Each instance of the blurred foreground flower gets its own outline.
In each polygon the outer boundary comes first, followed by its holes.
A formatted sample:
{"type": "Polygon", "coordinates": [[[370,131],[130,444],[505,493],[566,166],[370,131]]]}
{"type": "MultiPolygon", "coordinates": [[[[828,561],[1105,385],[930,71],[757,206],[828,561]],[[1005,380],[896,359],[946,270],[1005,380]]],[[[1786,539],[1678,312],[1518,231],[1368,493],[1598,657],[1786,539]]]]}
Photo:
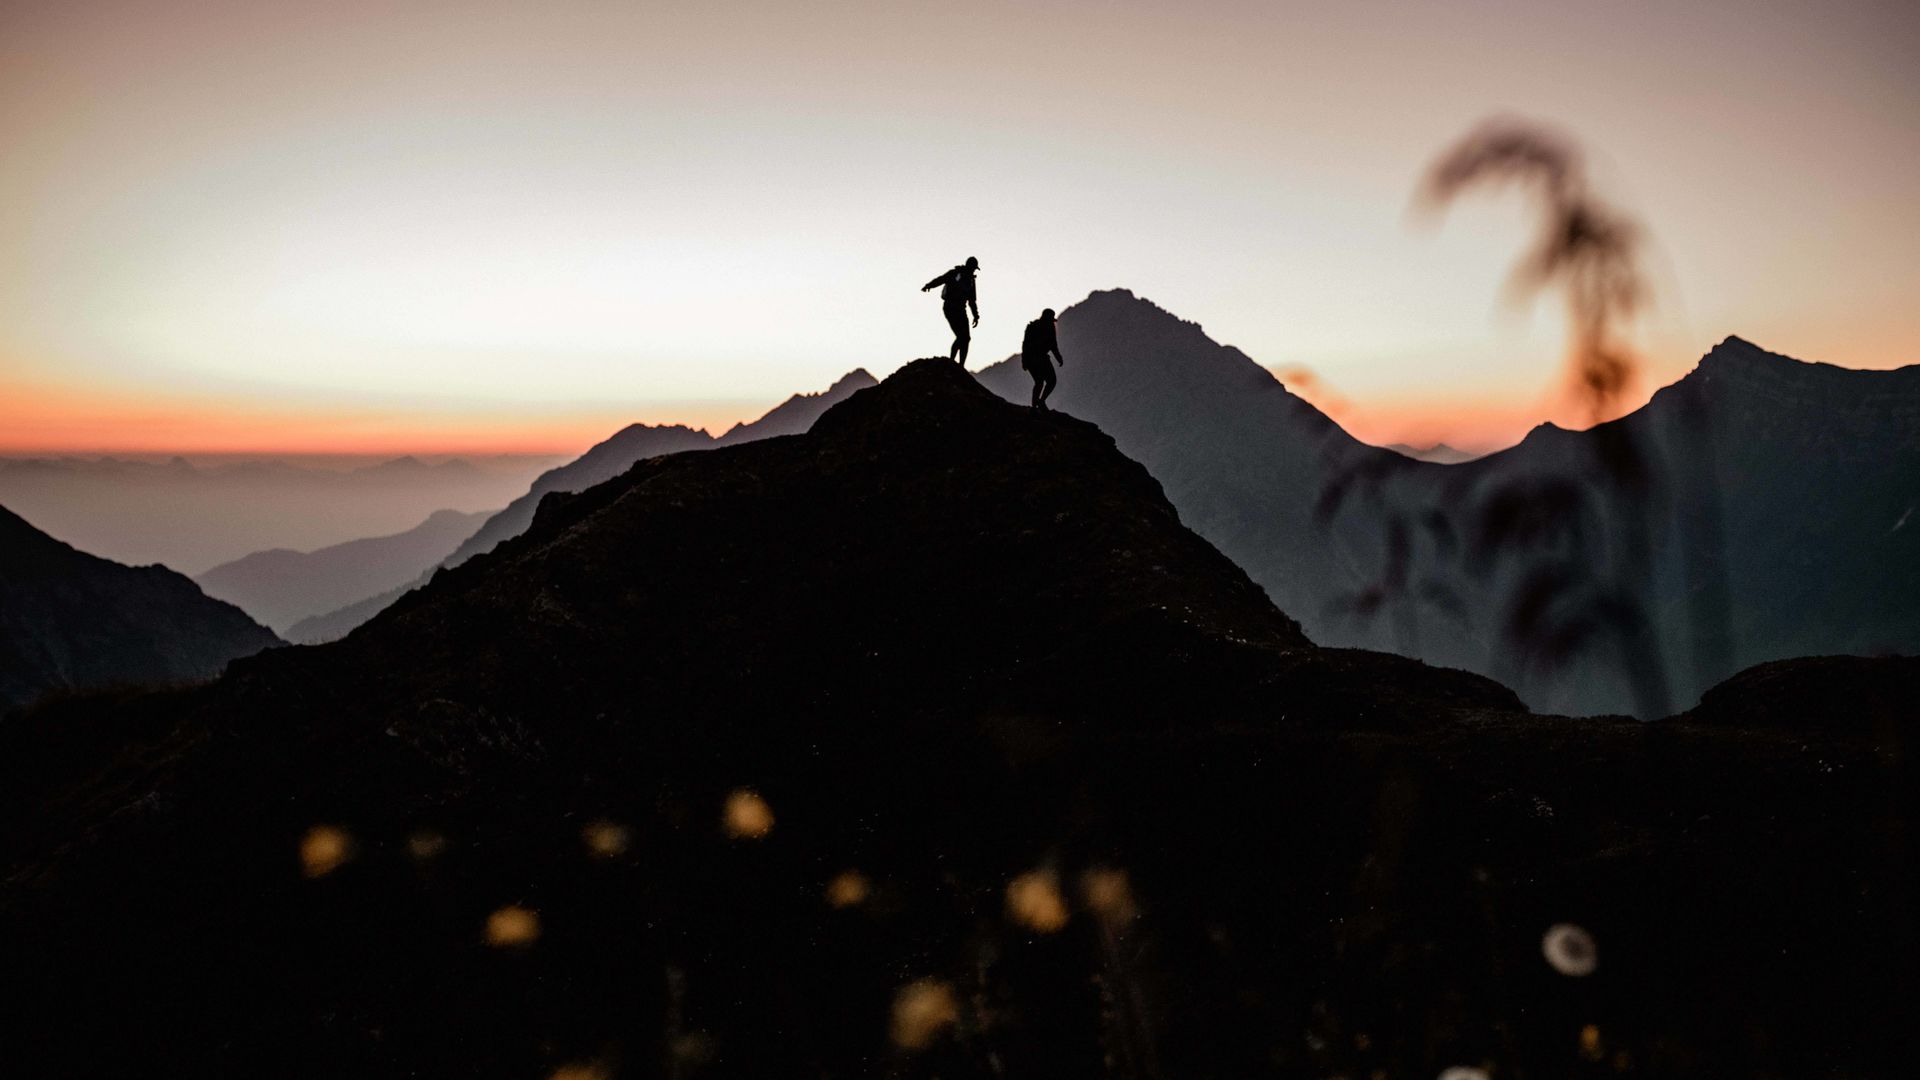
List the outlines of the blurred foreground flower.
{"type": "Polygon", "coordinates": [[[891,1036],[896,1045],[905,1049],[918,1050],[930,1045],[943,1031],[958,1022],[958,1005],[952,990],[943,982],[933,979],[923,979],[905,986],[896,993],[893,1006],[891,1036]]]}
{"type": "Polygon", "coordinates": [[[508,905],[493,912],[488,918],[485,935],[488,944],[498,947],[520,947],[530,945],[540,936],[541,930],[539,916],[535,911],[518,905],[508,905]]]}
{"type": "Polygon", "coordinates": [[[610,1080],[611,1071],[599,1063],[570,1063],[555,1070],[550,1076],[550,1080],[610,1080]]]}
{"type": "Polygon", "coordinates": [[[625,853],[629,845],[629,831],[623,826],[603,819],[592,822],[582,829],[582,839],[591,854],[601,858],[612,858],[625,853]]]}
{"type": "Polygon", "coordinates": [[[1592,937],[1585,929],[1571,923],[1562,923],[1551,926],[1542,939],[1542,953],[1546,960],[1556,971],[1568,976],[1581,977],[1591,974],[1597,966],[1597,948],[1592,937]]]}
{"type": "Polygon", "coordinates": [[[844,908],[859,905],[867,899],[871,891],[870,881],[857,870],[847,870],[834,877],[828,885],[826,895],[829,903],[836,908],[844,908]]]}
{"type": "Polygon", "coordinates": [[[432,829],[420,829],[411,834],[408,840],[408,849],[411,856],[417,860],[425,861],[435,858],[443,852],[448,842],[444,834],[432,829]]]}
{"type": "Polygon", "coordinates": [[[1453,1066],[1442,1071],[1439,1075],[1439,1080],[1490,1080],[1489,1074],[1485,1069],[1466,1066],[1453,1066]]]}
{"type": "Polygon", "coordinates": [[[704,1065],[712,1059],[714,1051],[714,1041],[707,1033],[697,1031],[680,1035],[672,1040],[668,1049],[675,1063],[685,1066],[695,1066],[704,1065]]]}
{"type": "Polygon", "coordinates": [[[1068,920],[1068,911],[1054,875],[1051,871],[1037,870],[1016,877],[1009,885],[1006,892],[1006,903],[1009,916],[1015,921],[1039,933],[1052,933],[1062,928],[1068,920]]]}
{"type": "Polygon", "coordinates": [[[1085,872],[1081,880],[1082,892],[1086,905],[1110,926],[1118,926],[1134,919],[1137,913],[1127,874],[1124,870],[1096,867],[1085,872]]]}
{"type": "Polygon", "coordinates": [[[344,830],[328,825],[316,825],[309,829],[301,841],[299,855],[305,876],[312,878],[325,876],[350,859],[353,853],[353,840],[344,830]]]}
{"type": "Polygon", "coordinates": [[[772,830],[775,820],[771,808],[759,794],[751,789],[741,788],[732,792],[726,801],[724,813],[725,828],[730,837],[737,839],[760,839],[772,830]]]}

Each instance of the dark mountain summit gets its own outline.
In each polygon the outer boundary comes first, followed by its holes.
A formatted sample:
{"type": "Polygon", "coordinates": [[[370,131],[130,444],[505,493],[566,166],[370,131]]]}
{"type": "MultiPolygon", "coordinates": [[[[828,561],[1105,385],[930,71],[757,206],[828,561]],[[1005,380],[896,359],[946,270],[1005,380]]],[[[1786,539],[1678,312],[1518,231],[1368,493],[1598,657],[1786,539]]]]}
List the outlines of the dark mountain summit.
{"type": "MultiPolygon", "coordinates": [[[[1897,846],[1909,831],[1907,717],[1856,713],[1859,724],[1541,721],[1488,680],[1381,654],[1315,648],[1244,573],[1184,525],[1155,480],[1090,423],[1001,403],[945,360],[925,360],[845,399],[803,434],[641,461],[597,487],[543,498],[527,531],[439,575],[341,642],[262,653],[203,689],[47,708],[0,728],[0,954],[18,1002],[0,1015],[10,1065],[32,1075],[552,1076],[1190,1076],[1427,1074],[1451,1064],[1491,1064],[1503,1075],[1567,1075],[1620,1066],[1658,1075],[1883,1069],[1909,1049],[1912,875],[1897,846]]],[[[1765,679],[1778,701],[1823,699],[1836,673],[1818,664],[1765,679]]],[[[1913,677],[1877,662],[1883,690],[1913,677]]]]}
{"type": "Polygon", "coordinates": [[[528,528],[540,499],[551,493],[577,492],[614,477],[638,461],[663,454],[728,445],[805,431],[823,412],[856,391],[875,384],[870,373],[856,369],[819,394],[796,394],[754,422],[738,424],[716,439],[704,431],[678,426],[633,424],[588,450],[582,457],[547,472],[534,481],[528,492],[488,519],[447,554],[431,556],[403,582],[295,623],[287,632],[288,639],[306,644],[336,640],[384,609],[405,592],[424,583],[439,566],[455,566],[528,528]]]}
{"type": "MultiPolygon", "coordinates": [[[[1366,549],[1353,553],[1330,541],[1311,516],[1326,470],[1357,456],[1400,456],[1359,443],[1239,350],[1213,342],[1197,324],[1182,320],[1124,290],[1097,292],[1059,314],[1059,335],[1070,362],[1051,404],[1062,412],[1094,421],[1159,480],[1189,525],[1216,544],[1260,582],[1280,607],[1301,620],[1315,640],[1335,640],[1322,610],[1331,591],[1358,581],[1366,549]]],[[[1011,401],[1026,401],[1031,381],[1013,359],[980,372],[981,383],[1011,401]]]]}
{"type": "MultiPolygon", "coordinates": [[[[1586,714],[1637,712],[1648,718],[1607,634],[1590,628],[1569,588],[1553,595],[1550,617],[1534,618],[1542,583],[1569,566],[1626,587],[1645,630],[1639,642],[1666,680],[1671,707],[1684,707],[1716,681],[1757,662],[1805,654],[1920,651],[1920,532],[1900,525],[1920,497],[1920,366],[1891,372],[1854,371],[1789,360],[1732,337],[1709,353],[1696,370],[1628,417],[1583,433],[1543,426],[1510,450],[1444,467],[1359,443],[1243,354],[1127,291],[1099,292],[1060,314],[1061,341],[1076,361],[1053,401],[1062,411],[1097,422],[1161,481],[1185,520],[1248,571],[1318,641],[1390,650],[1499,677],[1538,708],[1586,714]],[[1496,515],[1528,507],[1545,515],[1537,544],[1523,550],[1510,533],[1496,550],[1487,546],[1496,515]],[[1646,529],[1647,565],[1615,568],[1622,526],[1646,529]],[[1614,491],[1609,457],[1625,447],[1634,455],[1636,493],[1614,491]],[[1588,536],[1577,557],[1560,538],[1576,527],[1588,536]],[[1582,646],[1559,656],[1567,639],[1583,633],[1582,646]]],[[[1012,359],[982,372],[980,381],[1011,401],[1025,401],[1028,380],[1012,359]]]]}
{"type": "MultiPolygon", "coordinates": [[[[696,454],[655,456],[585,493],[544,497],[529,530],[472,567],[452,567],[342,645],[356,671],[401,646],[450,666],[435,682],[462,674],[482,695],[563,692],[580,709],[643,692],[660,709],[810,712],[809,701],[860,714],[900,707],[887,688],[900,683],[920,709],[928,699],[971,710],[1028,708],[1051,700],[1059,667],[1115,696],[1109,707],[1124,709],[1150,686],[1167,690],[1173,664],[1196,649],[1194,635],[1229,650],[1307,650],[1308,642],[1240,570],[1183,527],[1154,480],[1084,421],[1041,423],[996,400],[956,369],[925,360],[895,373],[883,393],[855,394],[821,416],[805,439],[782,438],[696,454]],[[716,685],[687,652],[728,657],[736,674],[716,685]],[[799,641],[786,639],[796,612],[815,629],[799,641]],[[521,627],[510,639],[487,629],[504,623],[521,627]],[[954,588],[991,577],[991,588],[954,588]],[[1127,655],[1130,641],[1151,653],[1127,655]],[[1150,660],[1151,682],[1137,683],[1150,660]]],[[[1436,689],[1455,688],[1485,706],[1515,704],[1493,684],[1384,657],[1372,658],[1436,689]]]]}
{"type": "Polygon", "coordinates": [[[188,578],[160,566],[130,567],[88,555],[41,532],[0,506],[0,714],[52,692],[140,684],[188,682],[213,678],[232,660],[280,643],[277,638],[234,606],[209,598],[188,578]]]}
{"type": "Polygon", "coordinates": [[[331,611],[372,594],[415,582],[422,565],[430,564],[467,537],[491,515],[438,510],[414,528],[394,535],[356,540],[307,552],[277,549],[255,553],[200,574],[194,579],[210,596],[233,603],[279,633],[301,619],[331,611]]]}

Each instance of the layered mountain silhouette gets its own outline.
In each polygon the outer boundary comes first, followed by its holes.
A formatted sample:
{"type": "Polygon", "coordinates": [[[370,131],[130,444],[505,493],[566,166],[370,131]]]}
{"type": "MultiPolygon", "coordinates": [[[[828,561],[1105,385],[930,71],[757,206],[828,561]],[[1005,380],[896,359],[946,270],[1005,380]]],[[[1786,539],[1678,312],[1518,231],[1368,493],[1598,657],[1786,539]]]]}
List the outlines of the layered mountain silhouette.
{"type": "MultiPolygon", "coordinates": [[[[1463,497],[1486,505],[1505,491],[1574,492],[1582,497],[1583,521],[1614,538],[1627,526],[1647,529],[1652,559],[1635,581],[1650,639],[1681,707],[1735,671],[1771,660],[1825,654],[1913,654],[1920,644],[1920,537],[1902,523],[1920,503],[1920,366],[1888,371],[1856,371],[1794,360],[1730,337],[1707,354],[1693,371],[1629,416],[1583,433],[1543,425],[1509,451],[1462,467],[1459,477],[1396,476],[1387,486],[1404,505],[1430,507],[1442,499],[1463,497]],[[1603,493],[1609,479],[1621,489],[1610,501],[1603,493]]],[[[1616,663],[1599,649],[1560,672],[1533,679],[1523,669],[1473,665],[1525,684],[1544,700],[1627,710],[1616,663]]],[[[1514,642],[1483,616],[1478,633],[1496,650],[1514,642]]],[[[1495,589],[1525,572],[1517,566],[1486,576],[1495,589]]],[[[1420,651],[1439,661],[1442,648],[1420,651]]]]}
{"type": "Polygon", "coordinates": [[[158,562],[192,576],[259,551],[281,548],[306,551],[366,537],[386,536],[410,529],[436,508],[478,513],[503,506],[554,460],[532,455],[491,455],[429,463],[410,456],[352,468],[349,461],[291,459],[193,462],[177,456],[164,462],[100,458],[0,458],[0,502],[50,533],[102,557],[134,565],[158,562]]]}
{"type": "Polygon", "coordinates": [[[280,640],[233,605],[209,598],[190,579],[160,566],[131,567],[89,555],[43,533],[0,506],[0,715],[56,692],[205,680],[218,676],[230,661],[278,644],[280,640]]]}
{"type": "MultiPolygon", "coordinates": [[[[1624,501],[1649,532],[1650,561],[1630,581],[1672,708],[1689,705],[1708,686],[1751,664],[1804,654],[1914,652],[1920,644],[1920,533],[1901,523],[1920,500],[1920,367],[1877,373],[1800,363],[1731,337],[1706,356],[1696,370],[1628,417],[1583,433],[1543,426],[1513,449],[1446,467],[1359,443],[1238,350],[1215,343],[1198,327],[1122,290],[1096,293],[1060,314],[1061,343],[1073,359],[1053,403],[1099,424],[1161,481],[1187,521],[1242,566],[1319,641],[1387,649],[1500,677],[1540,709],[1585,714],[1647,712],[1608,637],[1569,612],[1534,618],[1543,575],[1571,565],[1581,572],[1619,558],[1597,531],[1577,558],[1544,535],[1579,518],[1600,531],[1623,523],[1602,506],[1623,445],[1634,453],[1644,486],[1624,501]],[[1528,557],[1482,557],[1503,507],[1547,515],[1528,557]],[[1586,648],[1555,648],[1583,627],[1586,648]]],[[[1011,401],[1026,400],[1030,380],[1012,359],[983,371],[980,381],[1011,401]]]]}
{"type": "Polygon", "coordinates": [[[351,541],[307,552],[277,549],[254,553],[196,576],[195,580],[209,596],[231,602],[277,632],[285,632],[295,621],[332,611],[365,597],[415,582],[423,565],[430,565],[467,537],[493,515],[444,510],[435,512],[413,529],[389,536],[351,541]]]}
{"type": "Polygon", "coordinates": [[[414,574],[386,588],[362,592],[350,601],[298,621],[286,632],[290,640],[303,643],[321,643],[342,637],[413,588],[423,584],[439,566],[455,566],[526,530],[541,499],[552,493],[577,492],[618,475],[639,460],[664,454],[729,445],[805,431],[822,413],[857,390],[874,385],[874,378],[864,370],[855,370],[821,393],[795,395],[757,420],[738,424],[716,438],[704,431],[677,425],[659,426],[633,424],[587,451],[580,458],[542,474],[527,491],[449,550],[445,548],[417,564],[414,574]]]}
{"type": "Polygon", "coordinates": [[[1442,443],[1422,448],[1403,443],[1393,443],[1385,448],[1410,458],[1441,464],[1456,464],[1486,456],[1482,453],[1458,449],[1442,443]]]}
{"type": "Polygon", "coordinates": [[[1657,724],[1533,717],[1491,680],[1380,653],[1316,647],[1246,574],[1186,525],[1155,479],[1093,424],[1005,403],[937,358],[846,397],[802,434],[641,460],[595,487],[543,497],[525,531],[435,576],[341,642],[253,656],[210,687],[45,708],[0,729],[0,949],[17,1001],[0,1019],[12,1065],[38,1074],[555,1075],[1219,1076],[1433,1072],[1456,1063],[1540,1076],[1621,1067],[1668,1074],[1883,1070],[1908,1053],[1914,876],[1902,854],[1912,661],[1814,662],[1733,683],[1698,716],[1657,724]],[[1842,717],[1777,713],[1749,725],[1741,702],[1756,693],[1779,703],[1847,701],[1842,717]]]}
{"type": "MultiPolygon", "coordinates": [[[[511,647],[531,646],[539,665],[525,670],[448,645],[425,649],[455,665],[438,678],[493,679],[545,695],[560,689],[582,708],[640,678],[659,709],[714,708],[733,694],[751,695],[732,708],[804,711],[814,699],[865,714],[903,706],[882,694],[889,680],[908,684],[917,709],[941,678],[965,676],[933,696],[979,709],[1031,707],[1054,692],[1039,671],[1053,662],[1108,669],[1116,709],[1139,694],[1137,657],[1126,655],[1106,622],[1062,637],[1053,619],[1101,617],[1169,650],[1154,655],[1153,685],[1165,685],[1186,633],[1209,626],[1251,648],[1305,648],[1309,643],[1238,568],[1183,528],[1153,479],[1090,425],[1070,420],[1038,426],[952,369],[927,360],[894,375],[885,394],[853,395],[823,415],[803,442],[779,438],[700,453],[650,456],[584,493],[545,495],[525,535],[495,546],[483,566],[452,565],[327,655],[375,656],[405,640],[421,649],[420,617],[453,632],[499,619],[522,627],[511,647]],[[610,651],[632,657],[612,672],[624,685],[592,692],[566,681],[565,657],[610,651]],[[760,636],[787,610],[806,612],[818,628],[818,656],[804,642],[770,646],[760,636]],[[741,670],[723,686],[686,680],[687,648],[727,658],[741,670]],[[951,587],[968,573],[943,551],[992,567],[996,587],[971,594],[951,587]],[[1099,529],[1106,547],[1069,553],[1051,548],[1070,524],[1099,529]],[[1197,589],[1167,562],[1169,546],[1216,578],[1197,589]],[[646,564],[644,596],[618,589],[627,559],[646,564]],[[581,518],[636,488],[620,514],[585,529],[581,518]],[[471,603],[511,606],[485,621],[447,611],[471,603]],[[650,636],[669,625],[687,631],[688,645],[672,647],[650,636]],[[570,627],[591,627],[594,642],[540,641],[546,633],[571,636],[570,627]],[[757,564],[733,583],[696,567],[743,568],[757,564]],[[1098,605],[1075,582],[1087,576],[1104,580],[1098,605]],[[648,611],[629,641],[619,612],[648,611]],[[503,583],[539,583],[513,599],[494,594],[503,583]],[[888,529],[866,536],[852,522],[883,517],[888,529]],[[1022,456],[1045,462],[1058,476],[1020,470],[1022,456]],[[861,586],[887,564],[884,591],[861,586]],[[908,621],[906,611],[942,611],[939,620],[908,621]],[[973,522],[965,535],[935,535],[962,520],[973,522]],[[936,513],[928,504],[948,484],[954,489],[936,513]],[[1194,605],[1231,601],[1232,616],[1194,605]],[[1002,628],[992,641],[972,636],[985,625],[1002,628]],[[1101,500],[1145,506],[1103,512],[1101,500]],[[1009,443],[1016,435],[1041,442],[1034,450],[1009,443]],[[969,440],[998,449],[983,460],[969,440]],[[1165,540],[1132,534],[1165,529],[1165,540]]],[[[1510,693],[1490,682],[1389,657],[1371,658],[1436,687],[1470,687],[1481,703],[1514,707],[1510,693]]]]}

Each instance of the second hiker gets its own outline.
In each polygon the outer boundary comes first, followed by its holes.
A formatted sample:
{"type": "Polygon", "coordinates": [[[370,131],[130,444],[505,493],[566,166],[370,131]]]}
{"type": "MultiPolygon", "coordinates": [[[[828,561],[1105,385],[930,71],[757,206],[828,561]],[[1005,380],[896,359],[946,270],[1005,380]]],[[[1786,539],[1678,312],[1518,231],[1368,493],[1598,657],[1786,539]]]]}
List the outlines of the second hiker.
{"type": "Polygon", "coordinates": [[[1057,381],[1052,361],[1055,357],[1064,366],[1064,358],[1058,343],[1055,311],[1049,307],[1025,327],[1021,351],[1022,365],[1033,377],[1032,408],[1047,411],[1046,400],[1055,388],[1057,381]]]}

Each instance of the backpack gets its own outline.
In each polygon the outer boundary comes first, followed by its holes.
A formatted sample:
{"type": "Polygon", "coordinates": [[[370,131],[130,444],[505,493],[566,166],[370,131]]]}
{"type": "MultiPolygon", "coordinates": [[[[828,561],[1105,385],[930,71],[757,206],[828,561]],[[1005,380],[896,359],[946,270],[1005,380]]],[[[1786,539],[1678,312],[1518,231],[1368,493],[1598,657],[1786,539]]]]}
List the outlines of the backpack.
{"type": "Polygon", "coordinates": [[[964,300],[963,283],[965,279],[965,272],[964,267],[956,267],[948,273],[939,295],[943,301],[954,300],[964,300]]]}
{"type": "Polygon", "coordinates": [[[1035,319],[1027,324],[1024,332],[1022,344],[1022,358],[1044,358],[1051,346],[1047,339],[1046,328],[1043,324],[1043,320],[1035,319]]]}

